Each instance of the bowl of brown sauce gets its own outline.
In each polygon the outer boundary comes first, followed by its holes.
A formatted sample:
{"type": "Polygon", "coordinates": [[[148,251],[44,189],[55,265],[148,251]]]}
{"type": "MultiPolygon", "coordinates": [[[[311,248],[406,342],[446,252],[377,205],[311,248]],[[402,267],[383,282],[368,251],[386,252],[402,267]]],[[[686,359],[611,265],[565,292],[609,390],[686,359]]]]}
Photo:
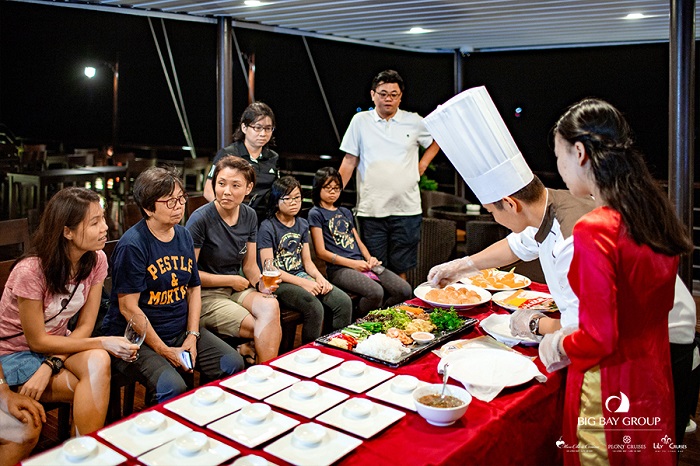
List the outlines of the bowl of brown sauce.
{"type": "Polygon", "coordinates": [[[452,385],[446,385],[445,396],[441,397],[442,384],[431,384],[419,388],[413,392],[413,396],[417,412],[429,423],[436,426],[450,426],[463,416],[472,400],[472,396],[464,389],[460,387],[452,385]]]}

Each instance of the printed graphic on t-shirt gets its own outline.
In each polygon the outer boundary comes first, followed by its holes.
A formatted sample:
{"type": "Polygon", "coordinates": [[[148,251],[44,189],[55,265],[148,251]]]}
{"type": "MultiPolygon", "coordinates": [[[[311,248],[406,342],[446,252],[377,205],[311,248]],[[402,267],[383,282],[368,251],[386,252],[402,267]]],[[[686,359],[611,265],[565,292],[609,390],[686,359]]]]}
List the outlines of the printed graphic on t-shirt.
{"type": "Polygon", "coordinates": [[[301,257],[302,243],[300,234],[296,232],[288,232],[282,236],[278,244],[277,250],[277,254],[275,258],[275,265],[286,272],[295,271],[302,268],[301,257]]]}
{"type": "Polygon", "coordinates": [[[161,290],[149,290],[148,305],[166,305],[181,301],[185,299],[187,294],[187,284],[190,278],[192,270],[193,260],[184,256],[171,255],[162,257],[157,259],[146,268],[151,279],[158,282],[169,289],[161,290]]]}
{"type": "Polygon", "coordinates": [[[328,220],[328,226],[333,237],[335,244],[344,249],[351,250],[355,250],[355,239],[352,233],[352,228],[350,222],[341,214],[337,214],[328,220]]]}
{"type": "Polygon", "coordinates": [[[68,320],[78,312],[79,312],[85,303],[85,298],[84,294],[85,288],[84,284],[80,282],[71,299],[70,295],[75,285],[72,284],[68,286],[69,293],[54,295],[51,301],[46,308],[44,315],[46,333],[53,334],[64,335],[68,320]],[[65,303],[65,310],[61,311],[65,303]]]}

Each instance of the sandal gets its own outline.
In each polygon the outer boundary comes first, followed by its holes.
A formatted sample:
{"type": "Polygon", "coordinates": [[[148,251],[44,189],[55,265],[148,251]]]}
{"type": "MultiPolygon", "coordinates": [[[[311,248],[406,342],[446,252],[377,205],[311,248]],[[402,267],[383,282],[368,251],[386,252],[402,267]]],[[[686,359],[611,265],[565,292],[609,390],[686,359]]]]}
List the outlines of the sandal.
{"type": "Polygon", "coordinates": [[[252,342],[248,342],[240,345],[236,348],[240,355],[243,357],[246,370],[250,366],[257,364],[257,356],[252,342]]]}

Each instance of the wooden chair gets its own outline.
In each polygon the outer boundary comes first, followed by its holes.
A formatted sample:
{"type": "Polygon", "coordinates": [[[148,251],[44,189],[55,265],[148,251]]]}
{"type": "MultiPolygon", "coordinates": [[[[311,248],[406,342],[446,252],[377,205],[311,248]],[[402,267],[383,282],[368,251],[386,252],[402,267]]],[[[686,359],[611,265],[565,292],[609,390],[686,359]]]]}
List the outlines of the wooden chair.
{"type": "Polygon", "coordinates": [[[156,159],[136,159],[126,162],[127,170],[125,175],[123,196],[125,200],[131,198],[133,183],[140,173],[141,173],[147,169],[156,165],[156,159]]]}
{"type": "Polygon", "coordinates": [[[455,221],[424,217],[421,227],[421,240],[418,247],[418,262],[417,267],[407,272],[407,280],[414,288],[425,281],[429,271],[434,266],[449,260],[454,250],[456,239],[456,226],[455,221]]]}
{"type": "Polygon", "coordinates": [[[95,154],[87,152],[89,153],[80,153],[70,154],[66,156],[69,167],[71,168],[90,167],[95,165],[95,154]]]}
{"type": "MultiPolygon", "coordinates": [[[[42,403],[46,412],[56,409],[58,410],[58,436],[60,441],[63,441],[67,439],[71,436],[71,403],[53,402],[51,403],[42,403]]],[[[15,260],[0,261],[0,294],[3,292],[15,260]]]]}
{"type": "Polygon", "coordinates": [[[0,259],[15,259],[28,250],[30,243],[29,225],[27,217],[19,219],[0,221],[0,230],[3,234],[0,234],[0,259]]]}
{"type": "Polygon", "coordinates": [[[125,153],[117,153],[112,156],[113,165],[120,166],[127,165],[129,161],[132,161],[136,159],[135,153],[131,152],[125,153]]]}
{"type": "Polygon", "coordinates": [[[122,207],[123,210],[122,215],[122,221],[123,231],[127,230],[137,223],[143,218],[140,211],[138,205],[132,202],[126,202],[122,207]]]}
{"type": "Polygon", "coordinates": [[[22,169],[28,171],[39,171],[45,168],[47,153],[47,149],[45,144],[38,144],[36,145],[24,145],[23,151],[21,159],[22,169]]]}
{"type": "Polygon", "coordinates": [[[64,154],[57,154],[53,155],[46,155],[45,166],[46,169],[62,169],[69,168],[67,156],[64,154]]]}
{"type": "Polygon", "coordinates": [[[200,207],[208,203],[207,199],[202,195],[196,195],[194,196],[190,196],[185,207],[185,216],[182,220],[186,222],[194,211],[200,207]]]}

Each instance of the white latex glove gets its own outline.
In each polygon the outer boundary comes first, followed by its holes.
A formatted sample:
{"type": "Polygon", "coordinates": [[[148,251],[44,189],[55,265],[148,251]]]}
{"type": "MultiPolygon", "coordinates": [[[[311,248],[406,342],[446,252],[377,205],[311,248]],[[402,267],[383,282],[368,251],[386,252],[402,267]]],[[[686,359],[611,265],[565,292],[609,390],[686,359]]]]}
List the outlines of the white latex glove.
{"type": "Polygon", "coordinates": [[[577,327],[569,326],[560,329],[550,334],[545,335],[539,345],[539,356],[543,364],[550,373],[560,369],[570,364],[570,359],[560,351],[560,343],[563,338],[577,330],[577,327]]]}
{"type": "Polygon", "coordinates": [[[442,288],[461,279],[467,278],[480,273],[469,256],[468,256],[435,266],[431,269],[427,277],[432,286],[442,288]]]}
{"type": "Polygon", "coordinates": [[[510,316],[510,329],[513,336],[521,337],[542,338],[538,335],[534,335],[530,330],[529,325],[532,318],[536,315],[545,315],[537,310],[527,309],[518,309],[510,316]]]}

